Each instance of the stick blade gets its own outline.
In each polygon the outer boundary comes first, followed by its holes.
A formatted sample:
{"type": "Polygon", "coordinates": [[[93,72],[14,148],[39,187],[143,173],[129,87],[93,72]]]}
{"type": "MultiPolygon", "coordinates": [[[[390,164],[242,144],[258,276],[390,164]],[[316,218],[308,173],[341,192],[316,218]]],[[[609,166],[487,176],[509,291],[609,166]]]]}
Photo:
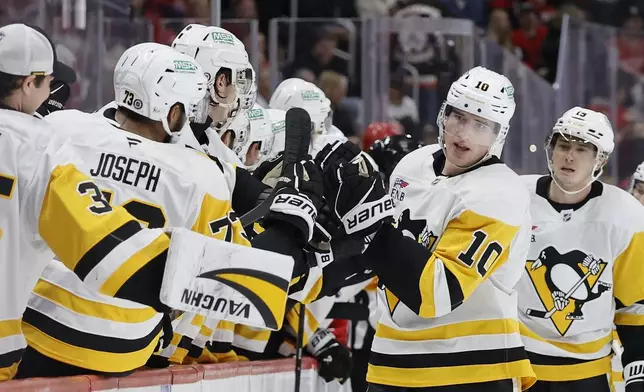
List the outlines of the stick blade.
{"type": "Polygon", "coordinates": [[[285,168],[290,164],[300,161],[307,155],[310,143],[311,133],[312,128],[310,116],[307,111],[301,108],[294,107],[288,110],[285,117],[285,148],[283,157],[283,168],[285,168]]]}
{"type": "Polygon", "coordinates": [[[547,313],[546,312],[541,310],[532,309],[528,308],[530,309],[527,309],[526,314],[529,316],[539,318],[546,318],[547,313]]]}

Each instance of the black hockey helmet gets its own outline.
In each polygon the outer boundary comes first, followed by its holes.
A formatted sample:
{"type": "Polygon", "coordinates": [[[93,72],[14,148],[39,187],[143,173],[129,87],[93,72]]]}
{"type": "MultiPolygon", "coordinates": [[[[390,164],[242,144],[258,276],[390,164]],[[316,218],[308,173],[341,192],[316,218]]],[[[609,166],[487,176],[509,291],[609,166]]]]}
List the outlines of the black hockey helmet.
{"type": "Polygon", "coordinates": [[[395,135],[386,137],[384,140],[378,140],[373,143],[368,152],[377,164],[382,175],[387,179],[389,178],[395,167],[402,158],[410,152],[418,148],[422,147],[422,143],[413,139],[411,135],[405,134],[407,135],[395,135]]]}

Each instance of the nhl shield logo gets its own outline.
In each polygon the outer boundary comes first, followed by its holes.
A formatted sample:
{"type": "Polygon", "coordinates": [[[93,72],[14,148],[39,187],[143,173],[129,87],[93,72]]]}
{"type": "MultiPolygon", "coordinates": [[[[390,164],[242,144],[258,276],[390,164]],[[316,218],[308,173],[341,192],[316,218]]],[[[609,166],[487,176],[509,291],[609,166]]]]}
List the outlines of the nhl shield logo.
{"type": "Polygon", "coordinates": [[[543,305],[543,309],[527,309],[526,314],[535,318],[550,319],[561,336],[565,335],[574,321],[584,319],[583,305],[598,298],[605,292],[611,289],[611,284],[599,280],[607,265],[604,261],[579,250],[574,250],[561,255],[552,245],[541,251],[537,260],[528,260],[525,267],[528,275],[543,305]]]}

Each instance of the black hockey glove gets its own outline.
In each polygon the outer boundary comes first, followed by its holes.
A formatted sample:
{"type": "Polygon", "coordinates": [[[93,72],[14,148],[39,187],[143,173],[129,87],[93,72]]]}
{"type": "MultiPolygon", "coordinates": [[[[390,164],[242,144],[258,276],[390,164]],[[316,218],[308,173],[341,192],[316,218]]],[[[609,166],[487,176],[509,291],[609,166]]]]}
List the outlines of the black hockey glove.
{"type": "Polygon", "coordinates": [[[272,222],[286,222],[296,227],[302,235],[301,240],[304,245],[312,239],[314,225],[317,215],[317,211],[320,205],[323,191],[321,174],[313,161],[309,160],[300,162],[290,165],[285,171],[275,187],[275,195],[268,214],[264,218],[263,225],[268,228],[272,222]]]}
{"type": "Polygon", "coordinates": [[[265,161],[256,168],[252,175],[268,186],[275,187],[282,171],[282,167],[283,157],[281,151],[277,156],[270,160],[265,161]]]}
{"type": "Polygon", "coordinates": [[[644,392],[644,361],[640,360],[641,361],[634,361],[629,363],[624,367],[623,374],[625,386],[625,392],[644,392]]]}
{"type": "Polygon", "coordinates": [[[327,144],[323,149],[319,151],[315,158],[315,162],[324,172],[330,167],[336,166],[341,163],[348,163],[360,154],[361,150],[357,145],[349,141],[342,143],[339,141],[335,141],[335,142],[327,144]]]}
{"type": "Polygon", "coordinates": [[[354,235],[364,237],[376,232],[385,221],[391,221],[394,214],[394,207],[392,199],[388,196],[379,173],[369,169],[361,163],[345,164],[340,163],[339,166],[329,169],[324,176],[324,194],[332,212],[341,223],[335,232],[330,233],[333,238],[345,235],[354,235]]]}
{"type": "Polygon", "coordinates": [[[310,339],[307,345],[308,351],[314,355],[318,361],[320,367],[318,373],[327,383],[336,379],[342,384],[350,377],[352,365],[350,349],[338,342],[333,334],[326,329],[320,327],[310,339]]]}
{"type": "Polygon", "coordinates": [[[60,80],[55,80],[51,82],[50,89],[50,94],[46,101],[36,110],[38,114],[43,117],[55,111],[62,110],[67,102],[71,94],[71,86],[68,84],[60,80]]]}

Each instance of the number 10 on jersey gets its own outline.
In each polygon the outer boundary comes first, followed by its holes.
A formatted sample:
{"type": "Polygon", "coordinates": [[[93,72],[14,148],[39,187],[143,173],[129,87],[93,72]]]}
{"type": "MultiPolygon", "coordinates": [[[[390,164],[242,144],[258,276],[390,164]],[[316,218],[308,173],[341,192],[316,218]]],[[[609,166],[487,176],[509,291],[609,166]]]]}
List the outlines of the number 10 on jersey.
{"type": "Polygon", "coordinates": [[[487,233],[482,230],[478,230],[472,234],[473,239],[466,251],[459,253],[458,260],[467,266],[471,268],[476,264],[477,273],[482,277],[485,275],[503,252],[503,247],[496,241],[489,242],[480,255],[477,260],[475,259],[480,250],[488,237],[487,233]]]}

